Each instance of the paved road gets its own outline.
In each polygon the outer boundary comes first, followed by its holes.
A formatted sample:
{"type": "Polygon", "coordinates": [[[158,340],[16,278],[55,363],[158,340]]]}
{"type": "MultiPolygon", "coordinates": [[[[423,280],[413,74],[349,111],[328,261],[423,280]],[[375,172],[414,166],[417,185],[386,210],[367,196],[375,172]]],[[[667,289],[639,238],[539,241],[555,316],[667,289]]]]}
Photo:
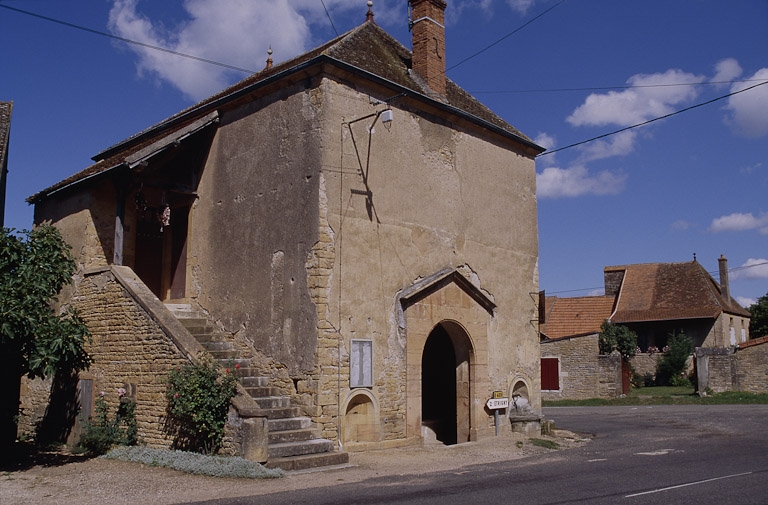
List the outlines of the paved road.
{"type": "Polygon", "coordinates": [[[458,471],[442,472],[412,477],[388,476],[356,483],[252,497],[204,502],[211,505],[259,504],[264,505],[311,504],[324,505],[367,504],[409,504],[459,505],[524,503],[545,505],[568,504],[604,504],[651,505],[662,504],[733,505],[768,505],[768,405],[752,406],[686,406],[551,408],[544,410],[548,419],[554,419],[558,428],[592,434],[595,438],[582,448],[552,452],[548,455],[505,462],[465,467],[458,471]]]}

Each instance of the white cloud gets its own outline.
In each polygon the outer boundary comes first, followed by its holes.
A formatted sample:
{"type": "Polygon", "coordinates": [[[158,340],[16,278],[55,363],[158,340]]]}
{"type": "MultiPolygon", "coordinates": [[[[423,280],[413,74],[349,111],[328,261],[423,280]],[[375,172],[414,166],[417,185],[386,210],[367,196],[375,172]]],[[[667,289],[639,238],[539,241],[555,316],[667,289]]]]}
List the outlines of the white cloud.
{"type": "Polygon", "coordinates": [[[749,308],[749,307],[757,302],[757,300],[753,298],[751,298],[743,297],[739,296],[734,297],[741,307],[745,308],[749,308]]]}
{"type": "Polygon", "coordinates": [[[608,171],[603,171],[592,175],[585,166],[575,166],[564,169],[556,167],[545,168],[541,173],[537,173],[537,196],[545,198],[575,197],[589,195],[607,195],[618,194],[624,189],[627,177],[625,174],[608,171]]]}
{"type": "MultiPolygon", "coordinates": [[[[277,62],[288,59],[310,48],[312,43],[310,28],[311,23],[329,23],[320,2],[304,0],[186,0],[182,3],[189,19],[167,29],[160,21],[150,19],[137,10],[139,0],[114,0],[107,27],[116,35],[143,43],[255,71],[263,69],[269,46],[274,50],[273,59],[277,62]]],[[[191,99],[198,100],[222,89],[235,80],[243,78],[245,74],[145,47],[130,45],[130,49],[137,54],[139,74],[153,76],[174,86],[191,99]]],[[[352,8],[361,9],[360,22],[364,21],[365,5],[356,0],[326,0],[325,4],[332,12],[352,8]]]]}
{"type": "Polygon", "coordinates": [[[573,126],[603,126],[608,125],[629,126],[674,112],[675,106],[689,102],[696,98],[698,93],[695,86],[670,86],[670,84],[680,84],[702,82],[704,77],[674,69],[670,69],[663,73],[634,75],[627,80],[627,84],[636,87],[622,91],[610,92],[603,94],[590,94],[582,105],[577,108],[566,120],[573,126]]]}
{"type": "Polygon", "coordinates": [[[514,10],[522,14],[526,14],[529,8],[535,4],[536,0],[507,0],[507,4],[514,10]]]}
{"type": "Polygon", "coordinates": [[[579,147],[581,154],[580,158],[581,162],[593,160],[603,159],[615,156],[623,156],[631,153],[634,149],[637,132],[628,130],[611,136],[604,139],[600,139],[589,143],[579,147]]]}
{"type": "Polygon", "coordinates": [[[737,60],[733,58],[727,58],[719,61],[715,66],[715,75],[711,80],[712,82],[721,83],[719,86],[727,86],[727,82],[737,79],[741,76],[743,71],[737,60]]]}
{"type": "Polygon", "coordinates": [[[749,258],[746,262],[739,267],[732,269],[730,276],[731,279],[768,279],[768,259],[764,258],[749,258]]]}
{"type": "MultiPolygon", "coordinates": [[[[730,97],[726,108],[729,112],[726,122],[735,132],[745,137],[754,138],[768,135],[768,83],[730,97]]],[[[768,81],[768,68],[762,68],[749,78],[750,81],[734,83],[731,88],[731,92],[737,92],[759,83],[754,80],[768,81]]]]}
{"type": "Polygon", "coordinates": [[[709,229],[712,232],[716,233],[730,231],[744,231],[757,229],[760,234],[768,234],[768,214],[762,214],[757,218],[751,213],[733,213],[728,215],[713,219],[709,229]]]}

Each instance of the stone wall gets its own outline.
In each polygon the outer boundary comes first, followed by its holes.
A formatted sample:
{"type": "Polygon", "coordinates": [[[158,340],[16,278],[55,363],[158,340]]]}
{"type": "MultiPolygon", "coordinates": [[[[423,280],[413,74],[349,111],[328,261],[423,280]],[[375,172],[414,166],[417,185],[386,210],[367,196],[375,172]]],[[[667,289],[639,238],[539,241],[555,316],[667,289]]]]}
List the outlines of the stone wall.
{"type": "Polygon", "coordinates": [[[730,347],[720,348],[697,348],[695,353],[698,379],[698,391],[710,390],[714,392],[735,391],[742,391],[756,393],[768,393],[768,337],[749,341],[735,348],[730,347]]]}
{"type": "Polygon", "coordinates": [[[662,355],[661,353],[638,353],[630,359],[630,363],[636,373],[644,377],[647,374],[649,374],[655,378],[656,372],[657,364],[662,355]]]}
{"type": "Polygon", "coordinates": [[[94,396],[104,391],[106,400],[113,410],[117,405],[117,389],[129,384],[136,404],[136,414],[140,441],[151,447],[167,447],[171,444],[162,431],[166,403],[164,398],[168,371],[188,362],[185,356],[159,326],[115,279],[109,271],[98,271],[92,274],[86,274],[80,281],[72,303],[78,310],[92,333],[92,342],[87,349],[94,359],[94,364],[80,377],[93,380],[94,396]]]}
{"type": "Polygon", "coordinates": [[[542,400],[548,400],[600,398],[608,398],[617,396],[621,394],[621,357],[616,355],[607,356],[599,355],[598,340],[598,334],[551,341],[541,342],[541,357],[555,357],[559,359],[559,379],[560,391],[542,391],[542,400]]]}

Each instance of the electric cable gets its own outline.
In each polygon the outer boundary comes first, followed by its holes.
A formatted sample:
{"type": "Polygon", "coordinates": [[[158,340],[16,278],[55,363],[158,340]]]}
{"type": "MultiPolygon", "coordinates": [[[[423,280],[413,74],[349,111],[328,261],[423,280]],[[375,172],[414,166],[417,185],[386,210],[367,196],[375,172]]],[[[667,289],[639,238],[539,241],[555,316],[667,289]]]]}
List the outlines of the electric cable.
{"type": "Polygon", "coordinates": [[[661,116],[633,125],[626,127],[585,140],[578,142],[556,149],[544,152],[536,156],[537,158],[543,156],[549,155],[604,138],[658,121],[700,107],[711,104],[720,100],[745,92],[763,85],[768,84],[768,81],[763,81],[759,83],[735,92],[720,96],[710,100],[696,104],[692,106],[661,116]]]}

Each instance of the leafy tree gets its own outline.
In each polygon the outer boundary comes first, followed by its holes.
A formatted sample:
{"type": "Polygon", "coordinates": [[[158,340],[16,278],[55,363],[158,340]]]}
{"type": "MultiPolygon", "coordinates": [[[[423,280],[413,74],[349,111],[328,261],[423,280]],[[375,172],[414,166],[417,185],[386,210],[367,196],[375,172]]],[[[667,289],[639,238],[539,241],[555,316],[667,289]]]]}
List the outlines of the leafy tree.
{"type": "Polygon", "coordinates": [[[76,264],[58,230],[51,225],[42,225],[33,230],[17,233],[5,227],[0,234],[0,382],[0,452],[8,453],[16,438],[21,376],[49,378],[58,373],[70,373],[89,368],[91,360],[84,347],[90,334],[83,320],[70,308],[61,313],[54,313],[54,302],[62,288],[71,283],[76,264]]]}
{"type": "Polygon", "coordinates": [[[606,320],[601,326],[601,330],[598,341],[600,354],[609,354],[615,350],[619,352],[625,362],[635,355],[637,347],[637,334],[625,326],[611,323],[606,320]]]}
{"type": "Polygon", "coordinates": [[[753,339],[768,336],[768,292],[767,294],[758,298],[755,304],[751,305],[748,309],[751,315],[749,330],[750,338],[753,339]]]}
{"type": "Polygon", "coordinates": [[[656,373],[656,384],[662,386],[671,386],[690,385],[690,381],[685,377],[686,365],[688,359],[694,351],[694,346],[693,341],[682,331],[679,333],[672,333],[669,338],[667,345],[669,348],[658,363],[656,373]]]}

